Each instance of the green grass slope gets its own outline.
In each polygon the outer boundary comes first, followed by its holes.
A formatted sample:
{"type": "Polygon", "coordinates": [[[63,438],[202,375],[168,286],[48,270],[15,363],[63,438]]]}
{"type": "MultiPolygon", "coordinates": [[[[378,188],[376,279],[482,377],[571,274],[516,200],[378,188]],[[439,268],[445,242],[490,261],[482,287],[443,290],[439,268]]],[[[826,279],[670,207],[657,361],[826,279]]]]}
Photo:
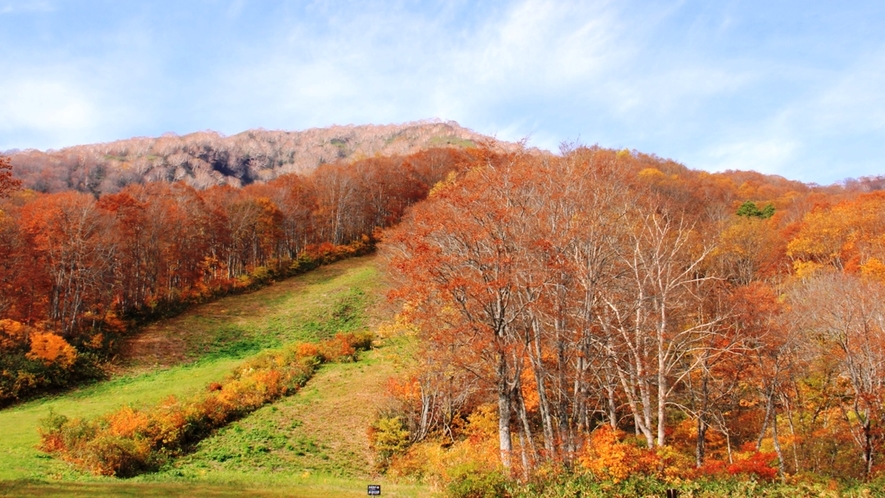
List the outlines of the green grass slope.
{"type": "MultiPolygon", "coordinates": [[[[386,379],[395,371],[388,347],[365,353],[358,363],[325,365],[300,393],[263,408],[225,428],[200,444],[195,451],[160,472],[125,481],[86,475],[36,450],[38,420],[52,411],[70,416],[92,417],[125,405],[140,406],[152,404],[170,395],[185,396],[225,377],[239,362],[257,352],[291,342],[320,340],[339,331],[363,330],[382,319],[383,285],[373,256],[340,262],[246,295],[232,296],[195,308],[178,317],[153,324],[128,340],[119,356],[116,377],[63,395],[41,399],[0,411],[0,496],[38,495],[43,496],[366,496],[366,484],[380,483],[374,475],[365,431],[374,413],[374,402],[382,395],[386,379]]],[[[383,483],[383,496],[422,496],[427,489],[383,483]]]]}

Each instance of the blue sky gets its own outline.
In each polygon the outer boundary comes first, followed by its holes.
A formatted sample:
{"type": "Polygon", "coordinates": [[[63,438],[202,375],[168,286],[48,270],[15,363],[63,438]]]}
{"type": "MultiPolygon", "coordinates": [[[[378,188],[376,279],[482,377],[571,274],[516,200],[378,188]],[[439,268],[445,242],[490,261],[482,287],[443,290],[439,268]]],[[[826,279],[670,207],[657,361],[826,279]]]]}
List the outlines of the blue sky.
{"type": "Polygon", "coordinates": [[[251,128],[298,130],[335,124],[398,123],[430,118],[456,121],[476,131],[512,141],[528,136],[529,144],[555,151],[562,140],[634,149],[671,158],[697,170],[750,169],[826,185],[850,177],[885,173],[885,2],[733,1],[411,1],[295,2],[213,0],[156,2],[104,1],[0,0],[0,150],[34,148],[43,149],[174,132],[180,134],[209,129],[232,134],[251,128]]]}

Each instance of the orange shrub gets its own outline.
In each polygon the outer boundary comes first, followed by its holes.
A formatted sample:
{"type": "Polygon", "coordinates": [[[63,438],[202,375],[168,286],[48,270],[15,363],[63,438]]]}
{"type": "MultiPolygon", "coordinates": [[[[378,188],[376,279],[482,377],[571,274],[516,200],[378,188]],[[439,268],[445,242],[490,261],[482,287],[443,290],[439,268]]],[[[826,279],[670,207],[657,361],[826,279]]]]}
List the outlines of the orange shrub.
{"type": "Polygon", "coordinates": [[[126,406],[117,411],[110,414],[105,417],[108,424],[107,433],[114,436],[130,438],[146,433],[150,419],[146,413],[137,411],[130,407],[126,406]]]}
{"type": "Polygon", "coordinates": [[[77,352],[65,339],[60,336],[50,332],[36,332],[30,335],[31,348],[28,354],[26,355],[28,359],[43,361],[46,366],[58,365],[66,369],[71,367],[77,359],[77,352]]]}
{"type": "Polygon", "coordinates": [[[610,480],[616,483],[625,479],[634,474],[648,474],[654,472],[657,466],[657,456],[654,451],[642,448],[632,443],[623,441],[625,433],[606,424],[594,430],[584,452],[579,458],[579,463],[598,478],[604,480],[610,480]]]}
{"type": "Polygon", "coordinates": [[[315,357],[319,355],[319,349],[317,345],[312,343],[302,343],[297,346],[296,350],[299,357],[304,358],[308,358],[315,357]]]}
{"type": "Polygon", "coordinates": [[[204,437],[216,429],[303,385],[311,376],[322,359],[315,354],[319,351],[328,351],[331,358],[352,358],[357,348],[364,349],[371,344],[371,336],[364,334],[338,334],[335,338],[320,345],[297,345],[277,352],[263,354],[243,363],[224,383],[211,383],[207,391],[187,401],[179,401],[172,396],[149,410],[139,411],[127,406],[93,421],[68,420],[62,416],[52,415],[42,423],[40,450],[55,454],[72,463],[100,475],[130,476],[157,468],[168,457],[180,453],[184,447],[204,437]]]}
{"type": "Polygon", "coordinates": [[[154,409],[151,413],[149,431],[151,435],[152,441],[155,447],[168,447],[176,444],[186,438],[185,432],[188,422],[187,413],[174,396],[170,396],[154,409]]]}
{"type": "Polygon", "coordinates": [[[87,443],[85,454],[81,465],[87,468],[97,475],[128,477],[136,475],[142,471],[155,468],[150,444],[147,440],[122,437],[105,434],[101,434],[87,443]]]}
{"type": "Polygon", "coordinates": [[[323,361],[350,361],[355,357],[356,350],[351,344],[348,335],[337,333],[334,338],[320,343],[319,350],[323,361]]]}

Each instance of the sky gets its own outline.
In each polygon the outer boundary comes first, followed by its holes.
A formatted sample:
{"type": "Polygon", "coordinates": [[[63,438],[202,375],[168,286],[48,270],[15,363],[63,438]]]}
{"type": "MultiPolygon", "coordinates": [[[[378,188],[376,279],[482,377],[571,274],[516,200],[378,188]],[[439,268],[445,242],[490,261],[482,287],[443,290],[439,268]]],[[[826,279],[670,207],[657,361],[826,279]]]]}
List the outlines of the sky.
{"type": "Polygon", "coordinates": [[[210,129],[229,135],[253,128],[293,131],[333,125],[402,123],[428,119],[452,120],[477,132],[554,151],[564,142],[642,151],[705,170],[748,169],[822,185],[885,172],[885,1],[708,0],[704,1],[460,1],[294,1],[232,0],[124,1],[0,0],[0,150],[37,148],[41,150],[172,132],[180,135],[210,129]]]}

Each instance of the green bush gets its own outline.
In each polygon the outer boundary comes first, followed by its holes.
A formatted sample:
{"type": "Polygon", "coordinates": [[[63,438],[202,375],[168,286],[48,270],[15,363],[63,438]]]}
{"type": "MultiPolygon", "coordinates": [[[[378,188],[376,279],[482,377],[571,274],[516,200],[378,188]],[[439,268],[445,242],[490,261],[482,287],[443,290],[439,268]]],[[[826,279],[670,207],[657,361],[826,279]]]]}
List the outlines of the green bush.
{"type": "Polygon", "coordinates": [[[446,495],[455,498],[505,498],[513,496],[510,491],[511,481],[499,471],[481,469],[473,465],[465,465],[452,470],[450,475],[451,480],[446,489],[446,495]]]}
{"type": "Polygon", "coordinates": [[[369,437],[371,445],[379,457],[379,466],[382,470],[387,468],[391,458],[395,455],[403,453],[408,447],[410,442],[410,434],[408,430],[404,425],[400,417],[379,417],[372,425],[369,432],[369,437]]]}

